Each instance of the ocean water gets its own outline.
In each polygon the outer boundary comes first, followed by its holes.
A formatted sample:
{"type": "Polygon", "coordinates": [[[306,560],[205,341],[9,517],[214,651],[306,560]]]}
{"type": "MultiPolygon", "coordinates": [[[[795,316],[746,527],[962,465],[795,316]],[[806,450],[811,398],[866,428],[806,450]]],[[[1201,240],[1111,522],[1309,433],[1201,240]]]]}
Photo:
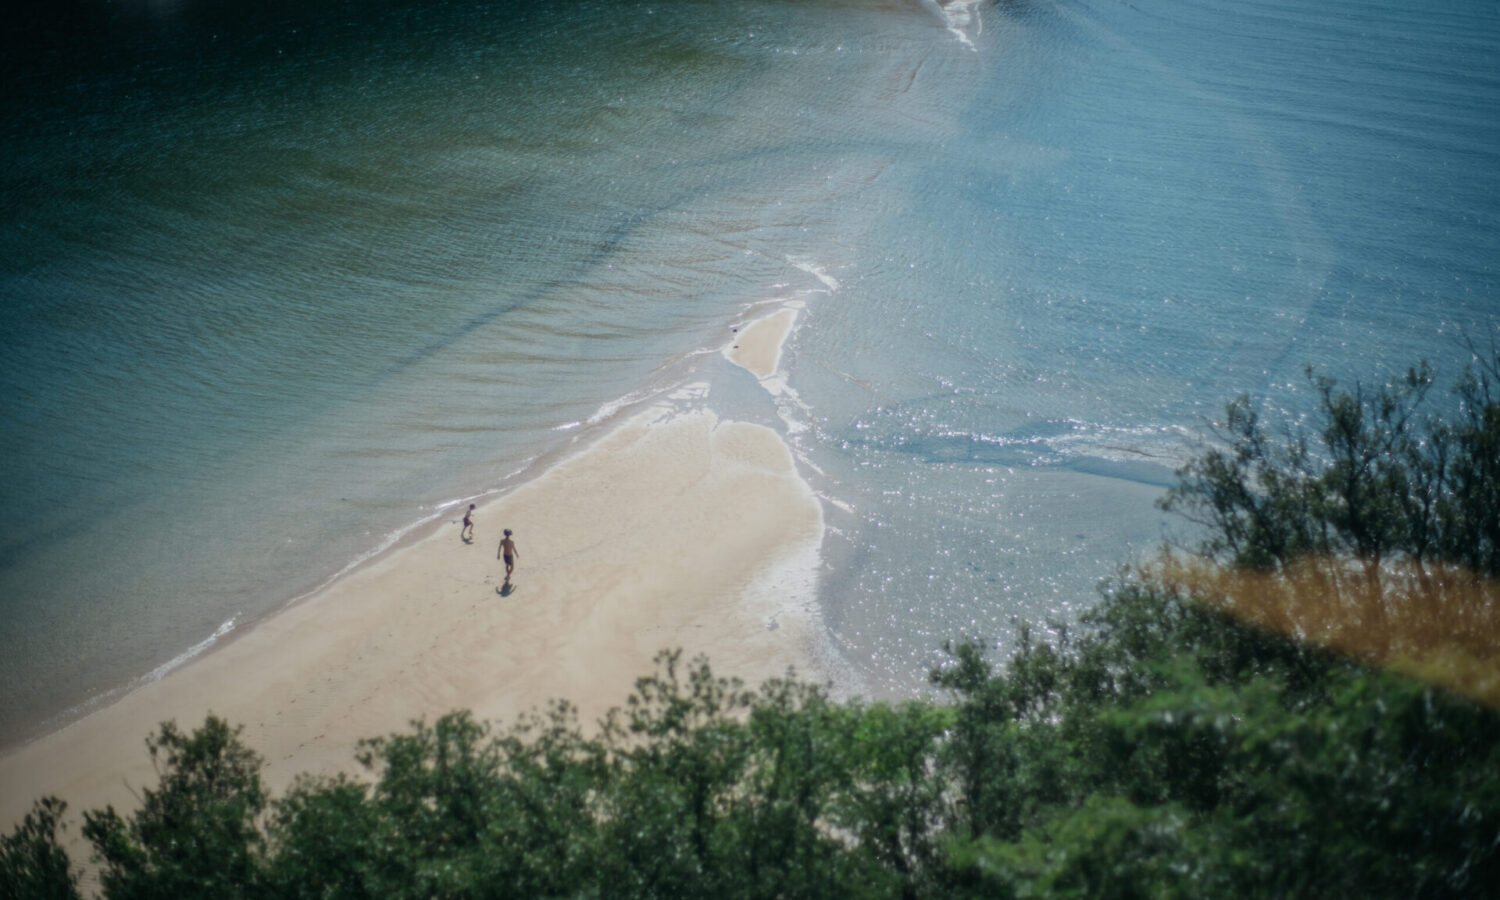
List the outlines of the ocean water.
{"type": "Polygon", "coordinates": [[[973,636],[1005,644],[1019,621],[1067,621],[1094,600],[1096,583],[1181,529],[1153,505],[1223,402],[1241,391],[1292,417],[1308,410],[1305,364],[1348,380],[1382,381],[1423,357],[1449,378],[1500,323],[1500,6],[1459,0],[1428,10],[1397,3],[1170,0],[1005,0],[967,4],[893,0],[333,1],[321,4],[124,0],[26,5],[12,13],[0,62],[0,466],[0,746],[25,740],[189,659],[469,501],[510,488],[651,397],[703,380],[719,413],[779,427],[829,512],[819,604],[829,639],[863,692],[898,696],[918,690],[944,639],[973,636]],[[783,359],[786,390],[769,394],[717,355],[734,325],[791,298],[806,304],[783,359]]]}

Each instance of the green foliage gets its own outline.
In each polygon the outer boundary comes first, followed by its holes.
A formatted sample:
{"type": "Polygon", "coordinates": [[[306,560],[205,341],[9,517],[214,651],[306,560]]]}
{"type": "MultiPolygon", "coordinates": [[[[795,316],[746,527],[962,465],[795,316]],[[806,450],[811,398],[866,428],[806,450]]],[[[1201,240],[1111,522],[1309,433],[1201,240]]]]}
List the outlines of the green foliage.
{"type": "MultiPolygon", "coordinates": [[[[957,887],[980,885],[979,895],[1191,896],[1466,896],[1500,877],[1500,780],[1500,717],[1495,711],[1402,677],[1318,653],[1208,610],[1184,605],[1181,596],[1162,586],[1138,583],[1110,592],[1091,618],[1106,625],[1062,652],[1023,651],[1056,668],[1047,702],[1051,716],[1028,721],[1011,710],[1010,728],[978,716],[983,728],[955,729],[948,753],[968,764],[954,769],[961,795],[989,802],[950,833],[946,847],[957,887]]],[[[960,720],[970,704],[993,709],[995,696],[1015,692],[1003,673],[961,683],[955,700],[960,720]]],[[[1009,672],[1028,673],[1035,667],[1015,660],[1009,672]]]]}
{"type": "Polygon", "coordinates": [[[1106,898],[1236,896],[1235,888],[1224,870],[1224,854],[1214,847],[1216,835],[1197,826],[1188,815],[1171,806],[1142,807],[1121,798],[1090,796],[1077,808],[1059,811],[1043,828],[1027,832],[1020,841],[1006,842],[987,837],[971,842],[954,842],[949,855],[955,870],[969,874],[970,881],[963,893],[983,897],[1077,897],[1106,898]]]}
{"type": "Polygon", "coordinates": [[[1478,358],[1454,386],[1455,408],[1447,417],[1424,411],[1434,375],[1425,363],[1409,370],[1402,379],[1371,392],[1359,384],[1344,390],[1331,378],[1309,376],[1319,397],[1322,426],[1312,438],[1301,430],[1272,434],[1246,395],[1229,404],[1220,436],[1224,447],[1211,449],[1179,471],[1179,482],[1164,498],[1161,505],[1207,527],[1201,551],[1213,558],[1256,570],[1280,569],[1308,555],[1356,559],[1373,575],[1383,563],[1394,558],[1422,567],[1433,561],[1455,564],[1485,578],[1500,577],[1500,357],[1478,358]]]}
{"type": "Polygon", "coordinates": [[[199,730],[185,735],[171,722],[163,723],[159,733],[146,741],[161,780],[158,789],[144,791],[142,806],[127,823],[113,808],[85,813],[84,835],[92,842],[104,865],[100,881],[111,898],[254,897],[260,885],[259,850],[263,839],[254,821],[268,803],[259,778],[260,758],[238,741],[240,730],[211,715],[199,730]]]}
{"type": "MultiPolygon", "coordinates": [[[[993,668],[975,645],[959,645],[933,680],[952,693],[952,704],[834,702],[819,688],[788,677],[748,693],[698,660],[686,669],[669,653],[595,737],[584,736],[567,704],[530,716],[499,736],[461,711],[361,745],[370,780],[303,778],[265,814],[255,755],[217,718],[187,736],[168,723],[149,744],[163,762],[160,784],[128,820],[108,810],[85,816],[108,897],[470,898],[524,896],[650,897],[1465,896],[1500,878],[1500,714],[1422,683],[1310,650],[1197,605],[1165,586],[1135,580],[1107,592],[1082,636],[1025,642],[1005,667],[993,668]]],[[[6,896],[75,896],[54,838],[62,804],[48,800],[4,845],[6,896]]]]}
{"type": "Polygon", "coordinates": [[[269,879],[275,896],[341,898],[544,896],[578,894],[591,855],[593,794],[603,771],[598,746],[582,739],[570,708],[560,703],[546,716],[532,715],[499,740],[464,711],[446,715],[430,726],[414,722],[413,731],[363,742],[359,759],[377,778],[371,787],[347,778],[299,781],[277,806],[270,827],[269,879]]]}
{"type": "Polygon", "coordinates": [[[374,900],[381,895],[372,890],[376,828],[366,785],[344,777],[333,779],[315,779],[304,776],[297,780],[284,798],[277,801],[268,829],[271,836],[267,842],[274,850],[264,870],[268,896],[298,900],[302,898],[360,898],[374,900]]]}
{"type": "Polygon", "coordinates": [[[819,688],[789,679],[769,681],[758,693],[744,692],[737,682],[715,678],[703,659],[693,662],[685,688],[677,674],[678,654],[661,655],[657,674],[639,681],[622,715],[614,716],[605,731],[612,776],[604,797],[599,864],[601,890],[607,896],[758,897],[894,896],[915,879],[934,855],[933,828],[941,783],[928,765],[947,714],[915,703],[901,706],[833,704],[819,688]]]}
{"type": "Polygon", "coordinates": [[[67,854],[59,844],[57,838],[66,804],[55,796],[38,799],[12,835],[0,837],[0,900],[69,900],[80,896],[67,854]]]}

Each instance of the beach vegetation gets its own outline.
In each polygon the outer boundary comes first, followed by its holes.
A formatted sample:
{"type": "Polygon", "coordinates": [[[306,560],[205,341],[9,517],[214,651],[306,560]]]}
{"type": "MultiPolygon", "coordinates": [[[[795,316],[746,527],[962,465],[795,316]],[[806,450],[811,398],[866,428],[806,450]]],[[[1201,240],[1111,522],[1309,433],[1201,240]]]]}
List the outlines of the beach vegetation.
{"type": "Polygon", "coordinates": [[[101,864],[100,880],[106,896],[113,898],[219,897],[228,898],[258,896],[264,837],[257,820],[269,801],[260,779],[261,758],[240,740],[241,729],[210,715],[199,729],[184,733],[172,722],[163,723],[159,731],[147,739],[147,749],[160,778],[156,789],[143,789],[140,807],[125,818],[112,807],[85,812],[83,829],[101,864]]]}
{"type": "Polygon", "coordinates": [[[1177,480],[1160,505],[1198,524],[1204,537],[1191,553],[1172,556],[1152,573],[1159,581],[1184,587],[1199,602],[1276,632],[1415,675],[1500,707],[1500,595],[1500,379],[1500,353],[1477,354],[1444,400],[1433,401],[1434,373],[1423,363],[1389,385],[1371,389],[1357,383],[1347,388],[1308,371],[1319,402],[1315,429],[1267,423],[1247,396],[1229,403],[1216,443],[1179,471],[1177,480]]]}
{"type": "Polygon", "coordinates": [[[79,897],[76,878],[67,854],[60,844],[59,832],[66,826],[62,823],[67,804],[54,796],[38,799],[10,835],[0,836],[0,900],[68,900],[79,897]]]}
{"type": "MultiPolygon", "coordinates": [[[[751,689],[676,651],[663,652],[619,708],[587,730],[564,701],[500,729],[459,710],[358,746],[362,776],[302,777],[281,797],[269,800],[258,779],[259,761],[235,729],[212,717],[190,734],[167,722],[147,743],[161,775],[136,812],[84,814],[105,897],[479,898],[484,897],[696,898],[1237,897],[1482,897],[1500,882],[1500,714],[1495,523],[1500,512],[1500,405],[1494,365],[1466,374],[1442,414],[1426,412],[1432,374],[1417,366],[1395,385],[1370,392],[1317,379],[1321,428],[1310,434],[1266,426],[1246,399],[1229,405],[1223,441],[1189,463],[1164,503],[1202,525],[1202,544],[1113,577],[1092,609],[1070,625],[1020,629],[1006,658],[976,642],[953,643],[931,675],[934,698],[895,703],[840,698],[792,674],[751,689]]],[[[46,798],[2,846],[3,896],[77,896],[58,845],[62,802],[46,798]]]]}

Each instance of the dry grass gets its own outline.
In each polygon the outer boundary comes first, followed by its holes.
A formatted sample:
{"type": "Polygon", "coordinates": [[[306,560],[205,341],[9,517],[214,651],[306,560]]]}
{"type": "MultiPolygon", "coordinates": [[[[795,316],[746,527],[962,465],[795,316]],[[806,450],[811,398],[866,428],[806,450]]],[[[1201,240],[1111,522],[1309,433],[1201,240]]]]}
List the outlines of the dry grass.
{"type": "Polygon", "coordinates": [[[1500,582],[1452,567],[1405,564],[1368,567],[1356,561],[1314,557],[1272,574],[1235,572],[1209,563],[1172,558],[1155,565],[1153,574],[1168,585],[1183,589],[1203,602],[1243,620],[1449,689],[1500,709],[1500,582]]]}

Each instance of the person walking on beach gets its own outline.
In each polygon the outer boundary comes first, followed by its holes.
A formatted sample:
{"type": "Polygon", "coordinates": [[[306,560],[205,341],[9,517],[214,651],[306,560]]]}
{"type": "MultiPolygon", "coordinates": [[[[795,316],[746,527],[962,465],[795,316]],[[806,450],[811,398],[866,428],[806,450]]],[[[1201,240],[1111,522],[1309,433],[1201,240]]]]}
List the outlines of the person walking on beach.
{"type": "Polygon", "coordinates": [[[505,581],[508,585],[514,567],[515,559],[520,555],[512,538],[512,529],[505,529],[503,538],[500,542],[497,554],[497,558],[503,559],[505,567],[505,581]]]}
{"type": "Polygon", "coordinates": [[[463,518],[463,523],[461,531],[461,539],[467,542],[472,540],[473,536],[473,516],[475,508],[475,504],[470,504],[463,518]]]}

